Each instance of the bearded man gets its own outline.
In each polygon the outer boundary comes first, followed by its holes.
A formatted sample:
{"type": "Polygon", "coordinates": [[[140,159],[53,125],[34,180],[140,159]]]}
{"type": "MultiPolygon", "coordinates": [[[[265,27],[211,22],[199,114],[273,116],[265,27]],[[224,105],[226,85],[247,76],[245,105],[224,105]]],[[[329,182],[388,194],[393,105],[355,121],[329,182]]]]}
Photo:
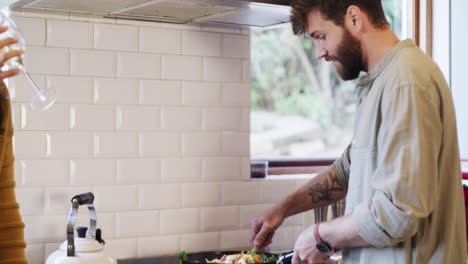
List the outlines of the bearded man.
{"type": "Polygon", "coordinates": [[[324,263],[335,250],[342,249],[344,264],[363,263],[416,263],[421,264],[466,263],[466,246],[465,221],[459,155],[454,108],[449,88],[438,66],[410,40],[400,41],[390,28],[385,16],[380,0],[292,0],[292,25],[295,34],[304,34],[315,42],[316,56],[333,63],[339,76],[344,80],[359,79],[357,85],[357,107],[352,141],[343,154],[335,163],[271,209],[252,221],[251,239],[255,246],[263,247],[272,242],[274,232],[282,223],[286,217],[308,210],[325,206],[346,198],[345,216],[326,222],[314,225],[302,232],[295,244],[293,264],[302,262],[324,263]]]}

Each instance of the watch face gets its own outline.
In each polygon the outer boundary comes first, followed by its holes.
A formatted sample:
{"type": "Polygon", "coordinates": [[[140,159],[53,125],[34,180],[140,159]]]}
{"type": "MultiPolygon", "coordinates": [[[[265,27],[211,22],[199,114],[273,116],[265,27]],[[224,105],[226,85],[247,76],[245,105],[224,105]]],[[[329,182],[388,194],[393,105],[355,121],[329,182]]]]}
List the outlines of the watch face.
{"type": "Polygon", "coordinates": [[[322,253],[326,255],[330,255],[332,252],[331,247],[324,243],[317,243],[316,246],[317,250],[322,253]]]}

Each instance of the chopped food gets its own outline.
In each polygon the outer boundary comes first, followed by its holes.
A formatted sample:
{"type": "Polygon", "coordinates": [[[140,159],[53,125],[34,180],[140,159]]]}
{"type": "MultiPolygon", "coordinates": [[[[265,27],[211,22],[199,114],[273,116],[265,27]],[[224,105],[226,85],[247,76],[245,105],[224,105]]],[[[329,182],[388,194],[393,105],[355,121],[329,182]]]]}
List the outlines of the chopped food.
{"type": "Polygon", "coordinates": [[[220,259],[214,259],[210,260],[206,259],[204,260],[208,263],[217,263],[238,264],[249,264],[260,263],[273,262],[277,260],[275,256],[273,256],[267,257],[266,255],[262,254],[258,254],[253,252],[247,251],[246,253],[242,252],[238,254],[227,255],[223,255],[220,259]]]}

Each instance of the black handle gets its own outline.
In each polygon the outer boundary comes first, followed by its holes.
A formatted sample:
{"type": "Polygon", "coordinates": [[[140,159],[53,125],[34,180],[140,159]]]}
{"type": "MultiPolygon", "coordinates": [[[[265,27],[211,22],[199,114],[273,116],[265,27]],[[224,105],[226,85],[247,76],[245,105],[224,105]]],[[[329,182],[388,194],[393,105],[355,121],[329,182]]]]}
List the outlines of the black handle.
{"type": "Polygon", "coordinates": [[[78,205],[92,204],[94,200],[94,195],[90,192],[86,193],[84,193],[77,195],[73,196],[71,200],[72,202],[75,200],[80,204],[78,205]]]}
{"type": "Polygon", "coordinates": [[[99,227],[96,231],[96,239],[99,243],[104,245],[105,243],[105,242],[102,238],[102,232],[100,228],[99,227]]]}

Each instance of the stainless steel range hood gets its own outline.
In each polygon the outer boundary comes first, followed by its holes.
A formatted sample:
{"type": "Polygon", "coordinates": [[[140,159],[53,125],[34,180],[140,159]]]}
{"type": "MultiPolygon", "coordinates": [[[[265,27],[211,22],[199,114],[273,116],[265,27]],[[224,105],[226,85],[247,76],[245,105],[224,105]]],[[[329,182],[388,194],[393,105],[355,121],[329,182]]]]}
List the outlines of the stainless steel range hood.
{"type": "Polygon", "coordinates": [[[150,21],[176,23],[204,24],[243,27],[264,27],[289,22],[290,9],[289,4],[290,0],[20,0],[11,7],[15,10],[21,10],[30,12],[53,13],[77,15],[150,21]]]}

